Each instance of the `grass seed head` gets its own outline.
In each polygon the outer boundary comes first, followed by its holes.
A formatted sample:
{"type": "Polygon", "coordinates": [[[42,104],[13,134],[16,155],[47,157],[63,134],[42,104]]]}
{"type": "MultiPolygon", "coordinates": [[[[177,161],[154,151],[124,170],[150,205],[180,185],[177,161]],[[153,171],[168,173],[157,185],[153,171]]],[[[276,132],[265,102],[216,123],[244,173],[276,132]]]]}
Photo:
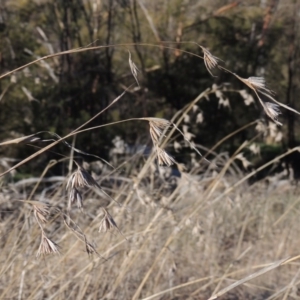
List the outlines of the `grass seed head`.
{"type": "Polygon", "coordinates": [[[106,232],[113,228],[119,229],[116,223],[112,217],[108,212],[107,210],[103,208],[104,216],[100,223],[99,230],[99,232],[106,232]]]}
{"type": "Polygon", "coordinates": [[[201,46],[202,52],[203,50],[204,58],[204,63],[209,73],[213,76],[212,69],[213,69],[218,66],[218,62],[220,59],[211,54],[207,49],[201,46]]]}
{"type": "Polygon", "coordinates": [[[95,245],[94,245],[87,241],[86,237],[84,240],[86,248],[86,253],[87,251],[88,255],[90,255],[94,253],[98,254],[97,249],[96,251],[95,245]]]}
{"type": "Polygon", "coordinates": [[[253,76],[246,79],[241,77],[236,74],[234,74],[234,75],[251,89],[257,92],[261,92],[262,93],[268,97],[275,93],[266,87],[266,82],[264,77],[257,77],[253,76]]]}
{"type": "Polygon", "coordinates": [[[130,65],[131,72],[136,81],[138,86],[139,86],[139,83],[137,77],[137,72],[139,71],[137,67],[133,61],[132,61],[131,57],[131,53],[128,49],[129,55],[129,67],[130,65]]]}
{"type": "Polygon", "coordinates": [[[82,196],[79,190],[75,188],[72,188],[70,192],[69,199],[69,207],[71,207],[71,204],[76,202],[78,208],[82,208],[83,206],[82,196]]]}
{"type": "Polygon", "coordinates": [[[50,206],[43,203],[39,204],[37,205],[33,205],[34,213],[34,214],[36,218],[37,219],[43,223],[46,223],[47,221],[47,217],[48,217],[50,213],[49,208],[50,210],[50,206]]]}
{"type": "Polygon", "coordinates": [[[159,147],[156,147],[156,152],[159,165],[167,165],[168,167],[174,164],[175,162],[174,158],[169,155],[169,154],[159,147]]]}
{"type": "Polygon", "coordinates": [[[45,233],[43,231],[42,233],[42,237],[40,245],[38,250],[36,256],[39,257],[43,255],[54,253],[55,254],[59,254],[59,252],[57,244],[53,242],[53,241],[46,237],[45,233]]]}
{"type": "Polygon", "coordinates": [[[276,124],[281,125],[283,124],[278,121],[278,117],[281,113],[281,112],[278,105],[270,102],[265,102],[264,104],[264,108],[265,112],[276,124]]]}
{"type": "Polygon", "coordinates": [[[266,80],[262,77],[248,77],[250,78],[246,79],[250,86],[252,86],[253,89],[260,90],[266,90],[265,81],[266,80]]]}
{"type": "Polygon", "coordinates": [[[86,187],[95,187],[93,186],[99,187],[99,185],[91,175],[83,168],[79,166],[77,170],[72,174],[71,175],[69,179],[67,184],[67,188],[76,189],[86,187]]]}
{"type": "Polygon", "coordinates": [[[154,118],[147,118],[146,120],[150,121],[149,122],[150,130],[150,134],[153,144],[156,145],[158,144],[163,134],[164,130],[165,130],[169,127],[171,123],[167,120],[166,119],[154,118]]]}

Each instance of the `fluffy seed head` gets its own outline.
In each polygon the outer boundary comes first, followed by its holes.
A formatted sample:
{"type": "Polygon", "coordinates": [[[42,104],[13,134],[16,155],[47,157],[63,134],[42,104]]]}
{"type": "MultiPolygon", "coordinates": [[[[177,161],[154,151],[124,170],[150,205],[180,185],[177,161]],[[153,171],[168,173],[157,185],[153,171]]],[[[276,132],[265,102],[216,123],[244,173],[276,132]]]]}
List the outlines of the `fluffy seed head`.
{"type": "Polygon", "coordinates": [[[261,90],[262,89],[266,89],[265,84],[265,79],[262,77],[249,77],[247,80],[251,86],[255,89],[261,90]]]}
{"type": "Polygon", "coordinates": [[[261,77],[255,77],[253,76],[246,79],[241,77],[236,74],[234,74],[237,78],[247,85],[247,86],[253,90],[260,92],[264,92],[268,94],[273,94],[273,92],[266,87],[266,85],[265,78],[261,77]]]}
{"type": "Polygon", "coordinates": [[[281,112],[278,105],[270,102],[266,102],[265,104],[264,102],[264,109],[266,113],[276,124],[281,125],[283,124],[278,121],[278,117],[281,113],[281,112]]]}

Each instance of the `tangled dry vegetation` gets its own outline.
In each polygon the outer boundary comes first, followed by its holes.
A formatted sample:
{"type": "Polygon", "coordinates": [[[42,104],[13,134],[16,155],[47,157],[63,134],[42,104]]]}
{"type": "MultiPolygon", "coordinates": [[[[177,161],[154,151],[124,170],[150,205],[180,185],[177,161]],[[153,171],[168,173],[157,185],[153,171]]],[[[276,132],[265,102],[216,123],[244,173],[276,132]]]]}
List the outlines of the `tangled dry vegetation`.
{"type": "MultiPolygon", "coordinates": [[[[226,104],[223,95],[226,90],[213,86],[202,93],[173,117],[171,121],[152,117],[126,120],[91,128],[82,129],[90,122],[121,99],[124,93],[117,98],[104,110],[68,135],[62,138],[51,132],[56,140],[17,164],[5,170],[1,175],[5,175],[47,151],[61,141],[71,149],[70,157],[63,158],[76,166],[75,172],[59,177],[47,177],[48,170],[62,161],[51,161],[39,178],[26,179],[16,182],[2,181],[0,197],[1,209],[1,266],[0,298],[25,299],[293,299],[299,298],[299,200],[297,186],[286,180],[273,177],[250,185],[247,180],[263,169],[298,149],[292,149],[261,167],[245,174],[237,162],[247,168],[248,162],[243,155],[244,148],[255,150],[253,141],[245,141],[231,157],[224,153],[215,153],[216,148],[230,136],[226,137],[214,147],[206,151],[212,158],[201,155],[199,146],[194,144],[192,135],[182,123],[200,100],[214,94],[226,104]],[[148,122],[153,146],[153,152],[146,157],[139,153],[120,161],[114,168],[106,162],[98,160],[93,164],[81,164],[76,158],[77,153],[88,154],[66,142],[66,139],[82,132],[129,121],[136,122],[148,122]],[[181,136],[181,143],[174,143],[175,150],[185,145],[195,152],[189,167],[179,164],[166,150],[175,132],[181,136]],[[129,164],[137,166],[125,174],[122,167],[129,164]],[[174,174],[174,165],[180,172],[174,174]]],[[[212,76],[214,67],[227,72],[237,78],[252,90],[269,119],[278,124],[279,106],[299,113],[277,101],[266,87],[263,78],[251,77],[247,79],[242,78],[219,65],[220,60],[201,45],[205,65],[212,76]]],[[[5,142],[1,146],[23,143],[33,144],[39,141],[39,133],[5,142]]],[[[137,69],[129,51],[129,65],[135,80],[139,85],[137,69]]],[[[265,127],[259,120],[244,127],[256,126],[260,134],[265,134],[265,127]]],[[[104,47],[92,47],[60,53],[55,55],[98,49],[104,47]]],[[[249,101],[249,92],[239,91],[243,98],[249,101]]]]}

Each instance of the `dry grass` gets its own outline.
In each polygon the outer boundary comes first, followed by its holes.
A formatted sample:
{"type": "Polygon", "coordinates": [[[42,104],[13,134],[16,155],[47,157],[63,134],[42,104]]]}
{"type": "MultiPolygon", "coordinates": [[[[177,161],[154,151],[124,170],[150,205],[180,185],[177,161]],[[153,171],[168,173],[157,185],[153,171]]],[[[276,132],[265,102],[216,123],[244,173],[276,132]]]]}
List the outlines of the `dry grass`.
{"type": "MultiPolygon", "coordinates": [[[[159,176],[154,169],[148,168],[148,174],[137,188],[133,180],[115,181],[113,175],[103,188],[112,190],[112,196],[125,205],[121,206],[114,205],[103,211],[103,199],[93,190],[86,191],[84,197],[84,213],[74,207],[71,212],[72,218],[76,224],[67,225],[74,229],[69,231],[57,210],[51,215],[48,206],[39,206],[33,201],[28,205],[16,200],[24,198],[30,189],[4,189],[0,195],[2,211],[1,222],[2,241],[1,246],[2,260],[0,297],[17,299],[206,299],[243,278],[247,279],[225,293],[220,299],[232,299],[229,295],[235,295],[236,299],[266,299],[278,293],[273,299],[282,299],[286,293],[292,297],[297,295],[300,282],[298,275],[299,264],[296,259],[278,264],[281,259],[297,257],[299,253],[299,231],[298,220],[300,204],[297,187],[287,182],[288,190],[280,194],[281,187],[276,190],[267,186],[265,182],[258,182],[251,186],[244,182],[227,194],[223,192],[240,179],[238,173],[220,178],[219,174],[208,173],[203,177],[185,173],[178,180],[176,187],[170,188],[169,181],[159,176]],[[43,222],[43,233],[48,231],[55,240],[55,244],[45,236],[40,247],[40,230],[33,218],[36,213],[42,216],[41,221],[51,216],[49,223],[43,222]],[[269,272],[253,279],[246,277],[267,267],[269,272]],[[34,254],[38,249],[38,255],[55,252],[51,255],[38,260],[34,254]],[[57,250],[56,242],[61,254],[55,255],[57,250]],[[156,182],[148,184],[154,176],[156,182]],[[36,207],[31,215],[32,206],[36,207]]],[[[53,184],[52,192],[43,192],[44,184],[39,187],[40,192],[35,194],[35,199],[51,202],[51,206],[61,210],[67,207],[68,197],[65,193],[66,182],[53,184]]]]}
{"type": "MultiPolygon", "coordinates": [[[[214,87],[206,90],[178,112],[171,121],[149,117],[124,120],[91,128],[82,129],[122,98],[125,92],[113,100],[111,104],[65,137],[56,136],[55,141],[3,172],[0,176],[5,175],[47,151],[60,142],[64,142],[72,149],[70,167],[74,161],[78,169],[69,176],[58,181],[47,179],[47,172],[54,164],[49,164],[39,179],[25,186],[13,184],[3,184],[0,195],[1,211],[1,249],[2,257],[0,287],[0,298],[25,299],[253,299],[290,299],[298,297],[299,275],[299,229],[298,225],[299,201],[297,187],[286,180],[287,187],[283,187],[277,179],[270,189],[265,182],[258,182],[251,186],[246,181],[258,171],[277,162],[283,157],[298,149],[293,149],[256,170],[245,175],[235,162],[241,161],[246,168],[249,164],[242,153],[256,138],[241,145],[231,157],[214,152],[219,145],[236,133],[250,126],[257,125],[257,121],[251,123],[220,141],[209,152],[216,157],[211,162],[202,157],[198,147],[192,141],[193,135],[186,124],[182,131],[178,128],[200,100],[214,94],[224,102],[222,89],[214,87]],[[129,121],[148,121],[154,150],[144,164],[125,176],[118,168],[100,175],[90,173],[73,159],[74,152],[85,153],[66,143],[66,139],[86,131],[129,121]],[[187,172],[165,150],[175,132],[180,133],[188,146],[199,155],[192,163],[191,171],[187,172]],[[181,173],[181,178],[164,178],[163,171],[173,171],[158,165],[170,166],[176,164],[181,173]]],[[[263,78],[251,77],[244,79],[219,65],[220,59],[214,56],[204,47],[200,46],[204,54],[204,64],[211,75],[214,68],[230,73],[252,90],[269,118],[278,124],[279,106],[295,111],[276,101],[266,86],[263,78]],[[273,103],[261,101],[261,95],[266,97],[273,103]]],[[[73,50],[47,56],[1,76],[1,78],[39,61],[61,55],[104,48],[131,45],[112,45],[73,50]]],[[[36,142],[37,134],[5,142],[0,145],[36,142]]],[[[137,69],[129,51],[129,66],[135,80],[139,85],[137,69]]],[[[120,162],[120,166],[132,163],[134,158],[120,162]]],[[[146,46],[175,48],[162,44],[146,46]]],[[[248,94],[242,93],[248,99],[248,94]]]]}

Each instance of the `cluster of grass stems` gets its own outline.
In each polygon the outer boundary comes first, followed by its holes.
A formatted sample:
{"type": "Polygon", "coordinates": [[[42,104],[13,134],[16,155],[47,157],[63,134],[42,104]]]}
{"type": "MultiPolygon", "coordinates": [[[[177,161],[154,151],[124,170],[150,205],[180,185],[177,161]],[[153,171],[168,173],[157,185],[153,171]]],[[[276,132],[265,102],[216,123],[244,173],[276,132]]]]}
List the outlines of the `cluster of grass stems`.
{"type": "MultiPolygon", "coordinates": [[[[294,148],[246,175],[236,166],[236,161],[250,144],[264,133],[260,132],[250,141],[246,141],[230,156],[216,152],[219,146],[236,134],[261,122],[255,120],[224,138],[202,156],[197,145],[180,129],[183,120],[198,102],[215,93],[216,89],[208,88],[178,112],[171,120],[149,117],[134,118],[88,128],[88,124],[120,101],[130,86],[104,109],[79,127],[63,137],[50,133],[55,140],[2,173],[1,177],[46,152],[60,142],[70,147],[70,156],[57,161],[51,161],[40,177],[31,183],[3,185],[0,195],[1,207],[1,249],[2,257],[0,298],[20,299],[227,299],[233,294],[240,299],[290,299],[298,297],[299,275],[298,219],[299,203],[295,186],[290,185],[285,192],[267,188],[264,181],[249,185],[247,180],[260,171],[299,149],[294,148]],[[148,122],[153,151],[141,167],[125,178],[121,170],[124,165],[140,160],[140,155],[136,154],[116,166],[107,165],[112,169],[99,175],[90,173],[76,158],[77,153],[85,155],[84,149],[77,149],[65,140],[87,131],[98,130],[106,126],[117,126],[125,122],[148,122]],[[199,165],[188,172],[166,150],[175,132],[179,134],[185,143],[197,154],[199,165]],[[47,173],[53,166],[66,160],[77,168],[74,172],[47,185],[47,173]],[[158,171],[162,166],[170,167],[175,164],[181,174],[173,187],[158,171]],[[207,155],[213,156],[208,162],[207,155]]],[[[179,50],[203,59],[205,66],[212,77],[217,69],[235,77],[253,92],[268,118],[279,126],[280,107],[299,113],[276,100],[262,77],[243,78],[222,66],[221,60],[210,53],[205,47],[192,43],[203,50],[203,57],[187,51],[179,50]]],[[[170,42],[157,45],[143,44],[133,44],[87,47],[48,55],[0,76],[0,79],[40,61],[58,56],[111,47],[125,47],[138,46],[174,48],[170,42]]],[[[24,144],[35,144],[39,139],[41,132],[1,143],[0,146],[24,144]]],[[[140,85],[137,68],[129,50],[129,65],[136,84],[140,85]]]]}

